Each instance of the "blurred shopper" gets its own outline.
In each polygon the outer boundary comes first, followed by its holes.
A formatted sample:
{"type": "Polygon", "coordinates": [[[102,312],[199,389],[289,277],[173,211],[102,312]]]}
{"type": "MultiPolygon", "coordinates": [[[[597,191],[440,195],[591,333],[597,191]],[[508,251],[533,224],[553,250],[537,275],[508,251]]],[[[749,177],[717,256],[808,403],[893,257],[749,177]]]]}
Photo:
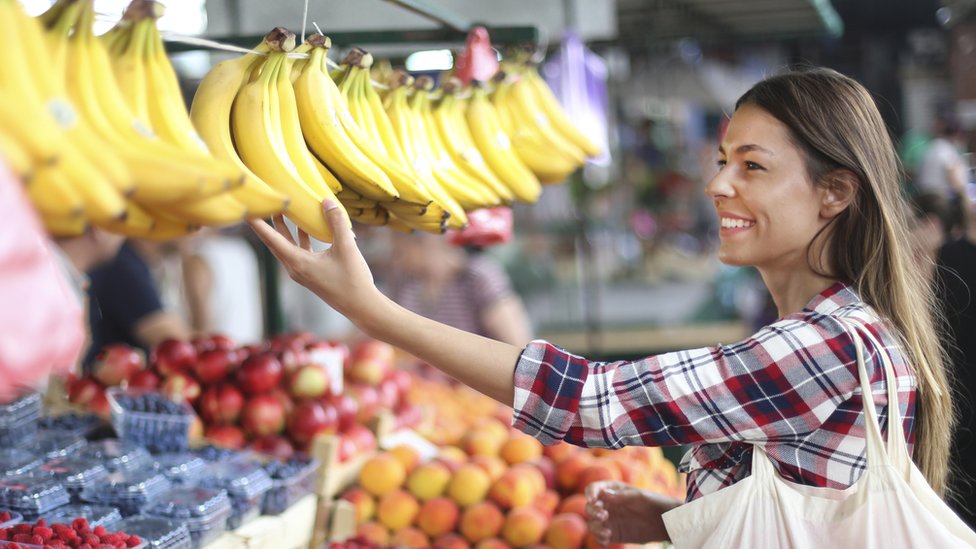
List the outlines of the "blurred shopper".
{"type": "Polygon", "coordinates": [[[934,124],[933,137],[926,149],[916,174],[915,185],[918,193],[933,193],[943,197],[949,202],[949,215],[953,225],[961,224],[963,216],[962,201],[965,197],[969,174],[969,167],[962,153],[965,152],[964,136],[961,126],[953,117],[945,115],[939,117],[934,124]]]}
{"type": "MultiPolygon", "coordinates": [[[[676,536],[720,536],[708,546],[819,546],[808,537],[855,536],[837,547],[863,546],[856,528],[908,540],[922,531],[929,546],[976,543],[976,537],[937,497],[946,490],[954,412],[933,317],[935,300],[925,275],[912,265],[907,207],[901,194],[897,155],[884,122],[868,90],[834,70],[816,69],[770,77],[741,96],[719,150],[718,172],[705,188],[721,220],[719,257],[725,264],[757,267],[774,299],[780,318],[742,342],[611,363],[590,361],[542,340],[522,348],[475,335],[415,315],[379,293],[342,214],[333,203],[325,206],[337,243],[324,254],[302,248],[282,223],[252,222],[252,227],[295,278],[356,323],[366,334],[394,345],[515,409],[513,425],[548,445],[562,440],[579,445],[617,448],[628,445],[693,445],[683,462],[690,506],[612,481],[595,482],[587,488],[590,529],[598,543],[641,543],[676,536]],[[861,483],[853,491],[879,505],[860,507],[859,519],[801,531],[807,523],[774,497],[776,480],[829,489],[835,497],[867,473],[874,478],[890,469],[868,467],[867,450],[877,460],[882,430],[888,434],[892,460],[912,457],[931,489],[892,479],[899,487],[884,503],[861,483]],[[926,498],[926,506],[898,507],[907,493],[926,498]],[[888,430],[889,415],[899,421],[888,430]]],[[[818,508],[836,504],[818,497],[818,508]]]]}
{"type": "Polygon", "coordinates": [[[914,257],[914,263],[924,270],[926,275],[930,280],[934,279],[938,256],[942,247],[945,243],[947,234],[951,227],[950,206],[948,200],[940,194],[931,192],[918,195],[912,198],[913,219],[911,223],[912,248],[914,257]]]}

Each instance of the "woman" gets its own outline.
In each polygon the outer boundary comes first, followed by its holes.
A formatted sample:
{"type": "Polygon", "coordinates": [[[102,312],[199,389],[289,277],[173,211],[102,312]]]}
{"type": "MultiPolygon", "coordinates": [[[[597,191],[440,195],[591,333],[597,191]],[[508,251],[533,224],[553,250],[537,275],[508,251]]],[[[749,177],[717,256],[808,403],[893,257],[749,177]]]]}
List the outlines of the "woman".
{"type": "MultiPolygon", "coordinates": [[[[748,476],[753,445],[761,445],[781,476],[801,484],[839,488],[851,485],[864,471],[864,418],[852,335],[838,318],[862,324],[882,343],[879,349],[861,335],[883,427],[886,423],[885,381],[878,354],[885,353],[894,365],[906,439],[914,447],[913,457],[933,488],[941,493],[945,485],[952,413],[940,347],[933,328],[931,291],[911,261],[905,207],[898,190],[899,172],[894,147],[872,98],[861,85],[833,71],[821,69],[775,76],[756,85],[740,99],[719,150],[719,171],[705,189],[721,219],[719,259],[728,264],[757,267],[774,299],[780,318],[743,342],[653,356],[633,362],[601,363],[574,356],[543,341],[531,342],[524,350],[448,328],[405,311],[379,293],[335,205],[325,206],[336,231],[335,247],[320,255],[295,246],[289,233],[255,222],[254,229],[296,278],[370,334],[402,348],[490,396],[515,408],[514,425],[548,444],[559,440],[589,446],[693,444],[684,465],[688,473],[687,501],[701,498],[748,476]]],[[[600,542],[640,542],[666,538],[661,513],[679,504],[605,483],[589,489],[591,528],[600,542]]]]}

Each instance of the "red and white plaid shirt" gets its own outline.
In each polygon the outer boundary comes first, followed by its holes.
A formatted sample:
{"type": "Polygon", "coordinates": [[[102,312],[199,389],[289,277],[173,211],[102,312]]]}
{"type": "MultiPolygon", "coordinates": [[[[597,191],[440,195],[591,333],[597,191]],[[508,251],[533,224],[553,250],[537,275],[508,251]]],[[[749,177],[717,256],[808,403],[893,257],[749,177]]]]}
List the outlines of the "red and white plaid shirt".
{"type": "Polygon", "coordinates": [[[866,466],[863,407],[853,338],[838,318],[850,319],[866,327],[885,347],[879,350],[862,334],[866,365],[884,433],[887,425],[887,403],[883,368],[876,355],[880,351],[890,356],[896,375],[906,438],[912,445],[916,381],[896,336],[888,325],[844,283],[837,283],[812,299],[803,311],[780,319],[740,343],[660,354],[631,362],[590,362],[544,341],[534,341],[524,349],[515,370],[514,425],[548,445],[562,440],[581,446],[598,447],[693,445],[680,466],[688,474],[687,501],[694,500],[749,476],[752,444],[762,445],[782,477],[800,484],[834,488],[847,488],[860,477],[866,466]]]}

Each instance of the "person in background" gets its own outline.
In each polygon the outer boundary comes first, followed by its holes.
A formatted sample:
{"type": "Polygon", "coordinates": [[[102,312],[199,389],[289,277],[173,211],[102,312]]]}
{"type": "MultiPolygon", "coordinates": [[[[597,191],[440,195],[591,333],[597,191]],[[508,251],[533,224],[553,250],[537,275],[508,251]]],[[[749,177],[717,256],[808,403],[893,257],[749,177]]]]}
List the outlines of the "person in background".
{"type": "Polygon", "coordinates": [[[912,246],[915,264],[926,271],[926,275],[931,281],[935,277],[937,258],[951,228],[950,206],[948,200],[943,196],[937,193],[928,192],[917,195],[912,198],[911,203],[914,216],[911,224],[912,246]]]}
{"type": "MultiPolygon", "coordinates": [[[[889,408],[897,406],[904,420],[898,425],[922,474],[936,494],[945,494],[954,411],[934,319],[936,304],[929,280],[912,264],[908,209],[902,197],[898,158],[887,128],[870,93],[858,82],[829,69],[811,69],[767,77],[740,97],[718,151],[718,170],[705,188],[720,220],[718,256],[724,264],[757,267],[778,308],[778,319],[741,342],[653,355],[634,361],[594,362],[539,339],[523,347],[491,340],[418,316],[381,294],[338,205],[327,201],[323,208],[336,236],[334,245],[322,254],[300,245],[279,219],[274,227],[256,219],[251,226],[293,277],[358,325],[366,334],[394,345],[514,409],[513,426],[549,445],[562,441],[589,447],[692,445],[681,466],[687,473],[686,501],[711,506],[721,490],[752,475],[752,458],[767,459],[780,477],[797,484],[843,490],[866,472],[866,420],[856,349],[861,343],[882,431],[886,431],[889,408]],[[896,402],[888,401],[887,386],[897,390],[896,402]]],[[[692,524],[695,509],[612,480],[587,486],[589,528],[598,543],[643,543],[668,539],[663,513],[692,524]]],[[[871,516],[881,524],[893,517],[871,516]]]]}
{"type": "Polygon", "coordinates": [[[468,249],[451,244],[446,236],[416,232],[411,234],[396,233],[393,239],[393,252],[390,265],[392,273],[385,290],[391,299],[409,310],[428,318],[462,330],[514,345],[525,346],[532,338],[532,327],[522,301],[512,288],[509,278],[504,269],[479,249],[468,249]]]}
{"type": "Polygon", "coordinates": [[[933,193],[941,196],[948,200],[953,224],[960,223],[962,218],[961,201],[966,195],[966,185],[968,181],[968,166],[962,154],[964,150],[963,131],[958,122],[950,116],[940,116],[935,122],[933,136],[919,164],[914,182],[918,194],[933,193]]]}
{"type": "Polygon", "coordinates": [[[87,273],[93,269],[113,259],[124,242],[125,238],[102,230],[93,226],[82,235],[74,237],[59,237],[53,239],[59,259],[68,276],[68,280],[72,281],[73,288],[81,303],[87,302],[86,292],[90,283],[87,273]]]}
{"type": "Polygon", "coordinates": [[[139,252],[137,241],[130,240],[125,242],[111,260],[89,271],[90,285],[88,289],[92,344],[88,351],[84,364],[90,364],[100,349],[109,343],[124,343],[147,351],[165,339],[189,339],[192,333],[186,322],[177,314],[163,307],[158,287],[152,276],[146,260],[139,252]]]}

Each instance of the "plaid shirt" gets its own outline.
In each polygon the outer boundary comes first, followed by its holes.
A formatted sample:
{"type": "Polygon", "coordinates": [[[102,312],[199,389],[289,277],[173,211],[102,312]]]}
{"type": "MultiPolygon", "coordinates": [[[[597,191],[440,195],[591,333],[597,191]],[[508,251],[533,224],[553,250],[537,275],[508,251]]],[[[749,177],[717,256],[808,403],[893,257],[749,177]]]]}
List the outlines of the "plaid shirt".
{"type": "MultiPolygon", "coordinates": [[[[801,312],[784,317],[740,343],[660,354],[631,362],[592,362],[543,341],[534,341],[524,349],[515,370],[514,426],[549,445],[562,440],[581,446],[598,447],[693,445],[681,463],[681,470],[688,473],[687,500],[693,500],[734,483],[750,474],[751,445],[761,444],[783,478],[800,484],[834,488],[848,487],[860,477],[866,465],[863,404],[853,339],[837,318],[848,318],[866,326],[885,348],[896,373],[906,439],[912,445],[916,381],[893,332],[848,286],[839,282],[813,298],[801,312]]],[[[880,351],[862,335],[866,366],[881,419],[882,431],[886,432],[887,410],[883,367],[875,354],[880,351]]]]}

